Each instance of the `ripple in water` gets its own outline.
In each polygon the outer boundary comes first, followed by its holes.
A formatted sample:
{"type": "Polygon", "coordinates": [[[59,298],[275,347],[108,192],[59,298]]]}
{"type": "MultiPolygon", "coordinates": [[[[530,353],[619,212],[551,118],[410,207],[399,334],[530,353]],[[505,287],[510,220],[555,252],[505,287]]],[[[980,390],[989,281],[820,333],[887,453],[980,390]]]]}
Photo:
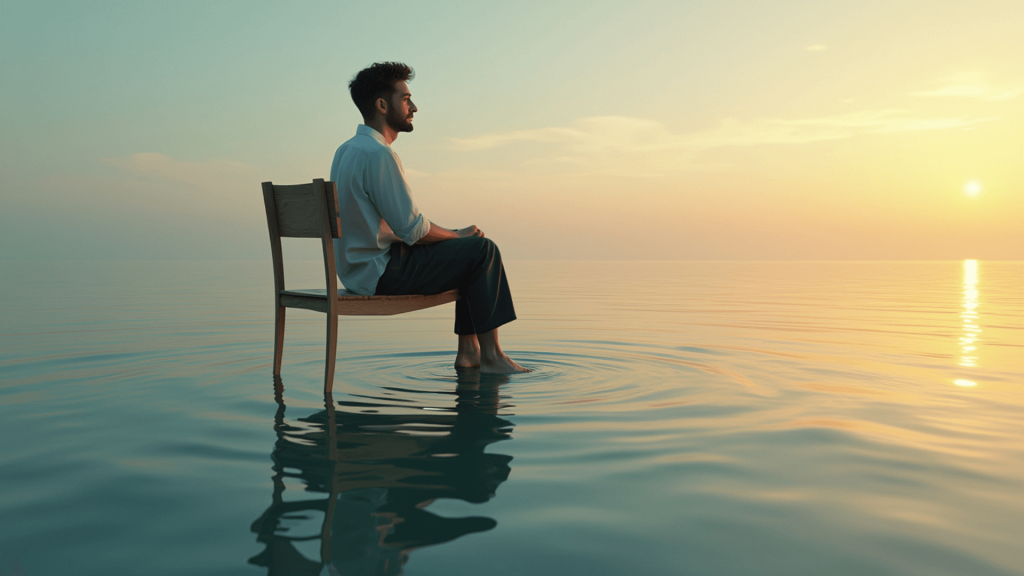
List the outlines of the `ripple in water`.
{"type": "Polygon", "coordinates": [[[329,551],[336,561],[361,546],[392,569],[408,562],[408,572],[521,574],[522,557],[538,558],[533,573],[1021,574],[1017,537],[1024,528],[1024,399],[1021,394],[1024,305],[1020,263],[563,263],[511,264],[520,319],[501,334],[510,356],[535,372],[504,377],[455,372],[450,310],[438,309],[391,319],[345,320],[332,404],[322,400],[323,323],[316,314],[290,316],[282,388],[275,395],[269,381],[272,328],[265,266],[218,265],[194,274],[184,265],[64,268],[51,277],[16,274],[0,278],[16,307],[5,308],[0,358],[0,464],[0,563],[14,550],[28,573],[58,573],[73,565],[89,573],[118,573],[125,564],[156,567],[168,573],[233,573],[273,566],[271,573],[320,572],[329,551]],[[68,271],[84,279],[73,303],[59,289],[68,271]],[[106,287],[135,282],[144,296],[111,297],[106,287]],[[102,552],[99,541],[119,542],[117,556],[102,552]]]}

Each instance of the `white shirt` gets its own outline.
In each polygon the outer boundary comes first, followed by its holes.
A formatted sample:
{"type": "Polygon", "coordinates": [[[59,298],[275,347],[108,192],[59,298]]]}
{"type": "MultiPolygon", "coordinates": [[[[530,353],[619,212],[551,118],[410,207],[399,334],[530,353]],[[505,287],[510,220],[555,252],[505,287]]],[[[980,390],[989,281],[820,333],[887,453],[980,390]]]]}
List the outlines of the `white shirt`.
{"type": "Polygon", "coordinates": [[[334,156],[330,174],[337,187],[342,238],[334,240],[337,271],[339,278],[346,289],[359,294],[374,294],[377,283],[390,258],[389,250],[392,243],[400,241],[412,246],[429,231],[430,223],[418,210],[407,182],[399,159],[379,132],[365,125],[358,125],[355,136],[341,145],[334,156]]]}

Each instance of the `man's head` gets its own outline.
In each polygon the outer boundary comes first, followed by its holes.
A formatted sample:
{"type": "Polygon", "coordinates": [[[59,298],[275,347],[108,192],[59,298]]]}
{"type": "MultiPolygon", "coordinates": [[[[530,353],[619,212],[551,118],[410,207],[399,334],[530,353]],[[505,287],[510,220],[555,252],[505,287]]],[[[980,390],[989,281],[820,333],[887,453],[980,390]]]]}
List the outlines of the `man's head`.
{"type": "Polygon", "coordinates": [[[349,84],[350,93],[354,103],[360,111],[367,125],[373,125],[378,115],[383,118],[386,125],[396,132],[408,132],[413,130],[412,115],[417,110],[411,99],[407,83],[414,78],[414,71],[407,65],[396,62],[385,62],[374,64],[358,73],[349,84]]]}

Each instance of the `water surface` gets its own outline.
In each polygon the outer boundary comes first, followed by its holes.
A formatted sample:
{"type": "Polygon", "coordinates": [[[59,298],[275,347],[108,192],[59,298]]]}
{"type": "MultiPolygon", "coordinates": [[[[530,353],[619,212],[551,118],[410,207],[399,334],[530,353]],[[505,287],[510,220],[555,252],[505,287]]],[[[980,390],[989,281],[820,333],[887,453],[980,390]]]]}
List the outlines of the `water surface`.
{"type": "MultiPolygon", "coordinates": [[[[270,376],[272,332],[270,264],[266,262],[2,264],[0,322],[0,575],[19,562],[26,574],[895,574],[1024,574],[1024,517],[1024,262],[511,262],[507,265],[520,319],[501,331],[506,352],[536,372],[504,378],[455,373],[452,305],[391,318],[342,318],[335,392],[326,404],[322,392],[324,317],[289,310],[282,379],[270,376]]],[[[314,262],[289,268],[291,287],[317,286],[323,279],[314,262]]]]}

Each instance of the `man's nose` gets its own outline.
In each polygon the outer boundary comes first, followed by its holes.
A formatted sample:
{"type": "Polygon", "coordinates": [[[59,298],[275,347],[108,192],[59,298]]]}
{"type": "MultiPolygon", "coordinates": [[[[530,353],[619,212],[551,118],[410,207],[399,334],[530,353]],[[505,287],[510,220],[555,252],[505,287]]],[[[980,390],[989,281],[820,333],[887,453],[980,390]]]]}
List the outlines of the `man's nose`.
{"type": "Polygon", "coordinates": [[[418,109],[415,104],[411,101],[410,102],[410,111],[413,112],[417,112],[418,110],[418,109]]]}

